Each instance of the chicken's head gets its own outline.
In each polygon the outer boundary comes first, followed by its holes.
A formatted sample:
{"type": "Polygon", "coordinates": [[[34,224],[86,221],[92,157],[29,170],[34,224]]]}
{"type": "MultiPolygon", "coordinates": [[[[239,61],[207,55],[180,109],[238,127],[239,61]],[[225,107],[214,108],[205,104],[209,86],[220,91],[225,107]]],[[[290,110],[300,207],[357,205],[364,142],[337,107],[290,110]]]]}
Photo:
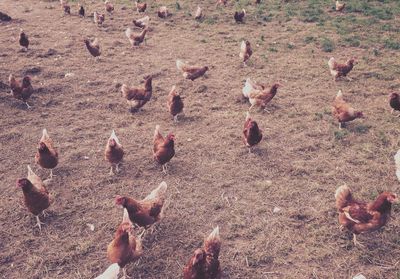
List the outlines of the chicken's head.
{"type": "Polygon", "coordinates": [[[357,113],[356,111],[356,118],[365,118],[365,116],[364,116],[362,111],[358,111],[357,113]]]}
{"type": "Polygon", "coordinates": [[[193,258],[192,264],[195,265],[196,265],[204,260],[205,260],[206,256],[204,250],[199,248],[200,249],[196,249],[194,253],[193,258]]]}
{"type": "Polygon", "coordinates": [[[395,93],[391,93],[389,96],[390,101],[391,100],[399,98],[399,94],[395,93]]]}
{"type": "Polygon", "coordinates": [[[115,199],[115,204],[118,205],[124,206],[125,202],[126,202],[126,198],[122,196],[117,195],[115,199]]]}
{"type": "Polygon", "coordinates": [[[18,188],[19,187],[23,189],[25,189],[32,185],[30,181],[26,178],[20,178],[22,179],[18,179],[16,184],[18,188]]]}
{"type": "Polygon", "coordinates": [[[110,140],[109,138],[109,146],[111,147],[115,147],[117,144],[116,140],[111,138],[110,140]]]}
{"type": "Polygon", "coordinates": [[[39,153],[43,153],[48,151],[48,148],[44,142],[40,142],[39,145],[38,149],[39,153]]]}
{"type": "Polygon", "coordinates": [[[348,64],[352,65],[356,65],[357,63],[357,61],[355,57],[352,57],[352,58],[348,60],[348,64]]]}
{"type": "Polygon", "coordinates": [[[31,78],[29,76],[25,76],[22,81],[22,85],[23,87],[27,87],[31,85],[31,78]]]}
{"type": "Polygon", "coordinates": [[[392,193],[387,193],[387,197],[386,198],[388,202],[393,203],[398,202],[398,198],[396,194],[392,193]]]}
{"type": "Polygon", "coordinates": [[[175,139],[175,138],[174,134],[170,133],[167,135],[167,140],[172,141],[176,140],[175,139]]]}

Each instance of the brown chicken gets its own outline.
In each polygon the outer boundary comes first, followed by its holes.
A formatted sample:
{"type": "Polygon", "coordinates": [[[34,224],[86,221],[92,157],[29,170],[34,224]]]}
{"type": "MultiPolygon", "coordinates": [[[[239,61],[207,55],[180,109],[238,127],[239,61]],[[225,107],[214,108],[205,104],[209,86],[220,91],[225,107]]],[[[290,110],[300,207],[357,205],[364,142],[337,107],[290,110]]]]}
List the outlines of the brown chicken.
{"type": "Polygon", "coordinates": [[[112,14],[114,10],[114,6],[113,5],[110,1],[106,0],[104,3],[105,7],[105,11],[109,13],[110,14],[112,14]]]}
{"type": "Polygon", "coordinates": [[[220,279],[222,275],[219,259],[218,260],[221,247],[221,243],[218,225],[212,232],[205,240],[202,248],[196,249],[193,255],[185,267],[183,271],[183,279],[220,279]]]}
{"type": "Polygon", "coordinates": [[[53,169],[57,166],[58,162],[58,153],[54,146],[52,139],[49,136],[46,129],[43,129],[42,136],[39,143],[38,150],[35,156],[35,162],[43,168],[48,169],[50,169],[50,180],[53,176],[53,169]]]}
{"type": "Polygon", "coordinates": [[[79,6],[79,10],[78,13],[80,17],[85,17],[85,11],[84,7],[80,4],[77,6],[79,6]]]}
{"type": "Polygon", "coordinates": [[[238,23],[242,23],[244,22],[244,18],[246,14],[246,12],[244,8],[243,10],[239,12],[240,11],[235,11],[234,16],[235,22],[238,23]]]}
{"type": "Polygon", "coordinates": [[[163,7],[160,7],[157,14],[158,14],[158,17],[163,18],[163,19],[168,17],[172,14],[170,14],[167,7],[165,6],[161,6],[163,7]]]}
{"type": "MultiPolygon", "coordinates": [[[[394,112],[395,111],[400,111],[400,95],[397,93],[391,93],[389,96],[389,103],[392,109],[391,112],[392,115],[394,112]]],[[[399,114],[398,116],[400,116],[399,114]]]]}
{"type": "Polygon", "coordinates": [[[330,71],[331,74],[336,82],[339,77],[346,77],[349,81],[353,80],[351,78],[347,77],[348,74],[353,68],[356,63],[355,57],[348,60],[346,64],[338,64],[332,56],[328,62],[328,64],[330,71]]]}
{"type": "Polygon", "coordinates": [[[184,106],[184,104],[180,95],[177,91],[176,88],[176,86],[173,86],[168,96],[167,103],[167,104],[169,111],[174,118],[174,122],[178,122],[178,114],[182,113],[184,106]]]}
{"type": "Polygon", "coordinates": [[[266,105],[272,100],[277,93],[278,89],[281,85],[275,82],[269,90],[262,90],[264,91],[256,90],[252,91],[248,94],[250,103],[251,105],[249,109],[249,111],[255,106],[261,107],[261,108],[265,110],[266,105]]]}
{"type": "MultiPolygon", "coordinates": [[[[126,269],[126,265],[132,262],[137,261],[142,254],[142,249],[141,236],[137,237],[134,231],[133,226],[129,218],[128,211],[124,207],[123,219],[121,223],[118,227],[115,234],[114,238],[108,246],[107,249],[107,254],[109,261],[113,263],[117,263],[123,271],[123,278],[127,278],[126,269]]],[[[118,274],[115,270],[114,273],[118,274]]]]}
{"type": "Polygon", "coordinates": [[[343,95],[341,90],[339,90],[333,102],[332,112],[334,117],[338,120],[339,124],[339,130],[343,127],[346,122],[349,122],[354,120],[358,118],[362,118],[364,117],[362,112],[361,111],[357,111],[353,108],[347,103],[343,100],[343,95]]]}
{"type": "Polygon", "coordinates": [[[251,119],[249,112],[247,112],[246,119],[244,126],[243,134],[244,136],[244,142],[247,147],[248,147],[249,151],[250,154],[252,150],[252,147],[258,144],[262,139],[262,130],[259,129],[257,122],[251,119]]]}
{"type": "Polygon", "coordinates": [[[345,3],[341,3],[337,0],[335,4],[335,7],[336,11],[340,11],[339,12],[344,10],[346,4],[345,3]]]}
{"type": "Polygon", "coordinates": [[[93,14],[94,23],[98,25],[99,26],[100,26],[104,23],[105,17],[105,15],[103,14],[101,14],[95,11],[93,14]]]}
{"type": "Polygon", "coordinates": [[[142,200],[138,200],[131,198],[123,196],[117,196],[115,200],[116,205],[120,205],[128,211],[130,221],[135,224],[146,229],[154,225],[162,220],[164,216],[164,211],[166,206],[164,206],[166,198],[167,185],[164,181],[159,184],[159,186],[150,193],[147,197],[142,200]]]}
{"type": "Polygon", "coordinates": [[[202,67],[194,66],[190,66],[185,63],[181,60],[178,59],[176,62],[177,69],[181,71],[183,75],[184,78],[189,79],[193,81],[198,78],[204,75],[209,68],[206,66],[202,67]]]}
{"type": "Polygon", "coordinates": [[[163,136],[162,136],[159,131],[160,127],[158,124],[155,129],[153,140],[154,144],[153,147],[153,154],[155,161],[162,165],[163,172],[167,175],[167,163],[174,157],[175,153],[174,146],[175,136],[171,133],[170,132],[164,140],[163,136]]]}
{"type": "Polygon", "coordinates": [[[145,40],[145,36],[148,30],[147,26],[146,28],[143,29],[141,33],[137,34],[138,33],[133,33],[131,28],[127,28],[125,32],[126,37],[128,38],[132,46],[133,47],[138,46],[144,41],[146,44],[145,40]]]}
{"type": "Polygon", "coordinates": [[[26,105],[29,110],[31,107],[27,102],[27,101],[31,96],[33,92],[34,91],[32,86],[30,77],[29,76],[25,76],[22,80],[22,84],[18,81],[15,78],[13,74],[10,74],[9,79],[9,85],[14,98],[23,101],[26,105]]]}
{"type": "Polygon", "coordinates": [[[140,3],[136,1],[135,4],[136,8],[138,12],[143,12],[141,13],[145,12],[145,11],[147,7],[147,3],[140,3]]]}
{"type": "Polygon", "coordinates": [[[241,45],[240,54],[239,52],[239,56],[242,60],[245,67],[246,66],[246,62],[251,56],[253,52],[251,48],[250,42],[248,41],[242,41],[241,45]]]}
{"type": "Polygon", "coordinates": [[[150,17],[148,16],[145,16],[145,17],[135,20],[134,18],[133,21],[132,21],[135,26],[143,29],[149,26],[150,17]]]}
{"type": "Polygon", "coordinates": [[[22,46],[24,51],[27,51],[29,46],[29,40],[27,36],[22,29],[20,29],[19,42],[20,46],[22,46]]]}
{"type": "Polygon", "coordinates": [[[121,88],[122,96],[126,99],[128,103],[131,107],[131,112],[135,112],[137,111],[142,107],[151,99],[152,95],[152,76],[146,76],[145,79],[145,83],[144,88],[133,88],[135,87],[130,88],[125,84],[123,84],[121,88]]]}
{"type": "Polygon", "coordinates": [[[201,20],[204,16],[203,12],[200,6],[197,6],[196,13],[195,11],[194,18],[197,20],[201,20]]]}
{"type": "Polygon", "coordinates": [[[110,175],[114,175],[113,168],[115,165],[115,170],[117,174],[119,171],[119,166],[122,161],[124,155],[124,151],[122,146],[119,141],[119,140],[116,135],[114,130],[113,130],[111,135],[107,142],[107,144],[105,150],[105,158],[111,165],[110,175]]]}
{"type": "Polygon", "coordinates": [[[359,244],[356,239],[356,234],[364,233],[374,231],[386,225],[390,218],[392,204],[398,201],[397,195],[389,192],[384,192],[379,195],[374,202],[368,203],[355,200],[352,196],[352,194],[348,186],[344,185],[338,188],[335,193],[336,205],[339,215],[339,221],[340,225],[353,233],[353,240],[355,245],[359,244]]]}
{"type": "Polygon", "coordinates": [[[69,6],[68,1],[64,0],[60,0],[61,7],[63,8],[64,14],[66,14],[70,15],[71,11],[70,4],[69,6]]]}
{"type": "Polygon", "coordinates": [[[99,43],[97,38],[96,38],[91,42],[87,39],[84,40],[84,42],[89,52],[93,57],[97,57],[100,56],[101,53],[99,43]]]}
{"type": "Polygon", "coordinates": [[[37,225],[41,231],[41,224],[39,217],[41,213],[50,206],[50,201],[49,194],[42,181],[39,176],[36,175],[32,170],[28,164],[28,174],[27,178],[17,179],[17,186],[21,188],[23,192],[25,205],[32,214],[35,215],[37,221],[37,225]]]}

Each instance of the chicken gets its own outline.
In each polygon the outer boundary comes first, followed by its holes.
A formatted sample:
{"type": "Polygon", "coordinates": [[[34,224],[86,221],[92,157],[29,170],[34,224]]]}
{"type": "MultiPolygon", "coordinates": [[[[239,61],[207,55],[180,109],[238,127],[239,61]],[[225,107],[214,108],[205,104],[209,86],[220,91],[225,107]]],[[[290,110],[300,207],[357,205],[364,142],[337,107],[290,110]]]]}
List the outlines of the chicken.
{"type": "Polygon", "coordinates": [[[217,0],[217,6],[222,5],[226,6],[228,1],[229,0],[217,0]]]}
{"type": "Polygon", "coordinates": [[[248,99],[251,92],[256,90],[261,91],[265,89],[265,87],[263,84],[252,81],[250,78],[247,78],[244,86],[242,90],[243,96],[248,99]]]}
{"type": "Polygon", "coordinates": [[[181,71],[183,73],[183,77],[187,79],[189,79],[193,81],[198,78],[204,75],[209,68],[206,66],[202,67],[196,66],[190,66],[185,63],[181,60],[178,59],[176,62],[177,69],[181,71]]]}
{"type": "Polygon", "coordinates": [[[46,129],[43,129],[37,152],[35,156],[35,162],[43,168],[48,169],[50,169],[50,180],[53,176],[53,169],[57,166],[58,162],[58,153],[54,146],[52,139],[49,136],[46,129]]]}
{"type": "Polygon", "coordinates": [[[39,176],[36,175],[32,170],[28,164],[28,173],[27,178],[22,178],[17,180],[17,186],[21,188],[23,192],[25,205],[30,212],[36,217],[37,225],[41,231],[41,224],[39,217],[40,214],[50,206],[50,199],[49,194],[42,181],[39,176]]]}
{"type": "Polygon", "coordinates": [[[147,7],[147,3],[140,3],[136,1],[135,4],[136,8],[138,12],[143,12],[141,13],[145,12],[145,11],[147,7]]]}
{"type": "Polygon", "coordinates": [[[166,182],[161,182],[157,188],[152,191],[149,195],[142,200],[138,200],[131,198],[123,196],[117,196],[115,200],[116,204],[122,206],[127,212],[129,216],[129,220],[133,223],[141,227],[145,227],[145,230],[151,227],[162,220],[164,216],[165,205],[167,186],[166,182]]]}
{"type": "Polygon", "coordinates": [[[103,24],[105,19],[105,15],[103,14],[101,14],[95,11],[93,14],[94,22],[96,24],[99,26],[101,26],[103,24]]]}
{"type": "Polygon", "coordinates": [[[84,42],[89,52],[93,57],[97,57],[101,55],[101,53],[99,43],[97,38],[96,38],[91,42],[87,39],[84,40],[84,42]]]}
{"type": "Polygon", "coordinates": [[[249,112],[254,106],[258,106],[265,110],[266,105],[272,100],[277,93],[278,89],[280,86],[280,84],[276,83],[272,85],[272,86],[269,90],[265,90],[259,91],[260,90],[255,90],[249,93],[249,100],[251,105],[249,109],[249,112]]]}
{"type": "Polygon", "coordinates": [[[106,0],[104,3],[105,7],[105,11],[109,13],[110,14],[112,14],[114,10],[114,7],[112,3],[108,0],[106,0]]]}
{"type": "Polygon", "coordinates": [[[354,199],[348,185],[343,185],[338,188],[335,193],[336,205],[339,215],[339,221],[340,225],[353,233],[353,240],[355,245],[359,244],[356,239],[357,234],[374,231],[386,225],[390,217],[392,204],[398,201],[397,195],[390,192],[384,192],[379,195],[374,202],[369,203],[358,201],[354,199]]]}
{"type": "Polygon", "coordinates": [[[24,51],[27,51],[29,46],[29,40],[27,36],[22,29],[20,29],[19,42],[20,46],[22,46],[24,51]]]}
{"type": "Polygon", "coordinates": [[[353,67],[356,63],[355,57],[348,60],[346,64],[338,64],[332,56],[328,62],[328,64],[330,71],[331,74],[336,82],[339,77],[346,77],[350,82],[351,80],[351,78],[347,77],[347,75],[353,68],[353,67]]]}
{"type": "Polygon", "coordinates": [[[195,14],[195,19],[198,20],[202,19],[203,17],[203,13],[201,8],[199,7],[201,6],[197,6],[197,8],[195,14]]]}
{"type": "Polygon", "coordinates": [[[255,3],[256,4],[260,4],[261,2],[261,0],[256,0],[255,3]]]}
{"type": "Polygon", "coordinates": [[[144,17],[137,20],[135,20],[134,18],[133,23],[135,26],[143,29],[149,26],[150,17],[148,16],[146,16],[144,17]]]}
{"type": "Polygon", "coordinates": [[[244,8],[243,10],[239,12],[237,11],[235,11],[234,16],[235,22],[237,23],[241,23],[245,22],[243,21],[246,14],[246,12],[244,8]]]}
{"type": "Polygon", "coordinates": [[[116,173],[120,172],[119,171],[119,165],[122,161],[124,155],[124,151],[122,146],[119,141],[119,140],[116,135],[114,130],[113,130],[111,135],[107,142],[107,144],[105,150],[105,158],[111,165],[110,175],[114,174],[113,170],[113,166],[115,166],[116,173]]]}
{"type": "Polygon", "coordinates": [[[174,118],[174,122],[178,122],[178,114],[182,112],[184,107],[184,105],[181,97],[177,91],[176,88],[176,86],[173,86],[168,96],[167,104],[169,111],[174,118]]]}
{"type": "Polygon", "coordinates": [[[142,107],[151,99],[152,95],[152,76],[146,76],[145,79],[145,83],[144,88],[133,88],[135,87],[130,88],[125,84],[123,84],[121,88],[122,96],[126,99],[128,103],[131,107],[131,112],[135,112],[137,111],[142,107]]]}
{"type": "Polygon", "coordinates": [[[396,176],[399,182],[400,182],[400,149],[399,149],[394,157],[395,161],[396,171],[396,176]]]}
{"type": "Polygon", "coordinates": [[[136,237],[132,224],[129,217],[128,211],[124,207],[123,215],[123,219],[121,223],[118,227],[114,236],[114,238],[107,248],[107,254],[109,261],[113,263],[117,263],[123,271],[123,278],[127,278],[126,271],[126,265],[139,259],[142,253],[141,237],[136,237]]]}
{"type": "Polygon", "coordinates": [[[241,44],[241,46],[239,56],[242,60],[245,67],[246,66],[246,62],[251,56],[253,52],[251,48],[250,42],[249,41],[245,41],[243,40],[241,44]]]}
{"type": "Polygon", "coordinates": [[[153,154],[155,161],[162,165],[163,172],[167,175],[167,163],[173,158],[175,154],[174,145],[175,136],[171,133],[170,132],[164,140],[163,136],[162,136],[159,131],[160,127],[158,124],[155,129],[153,140],[154,145],[153,146],[153,154]]]}
{"type": "Polygon", "coordinates": [[[252,150],[252,147],[258,144],[262,139],[262,130],[259,129],[257,122],[251,119],[249,112],[247,112],[246,119],[244,126],[243,134],[244,136],[244,142],[247,147],[248,147],[249,151],[250,154],[252,150]]]}
{"type": "Polygon", "coordinates": [[[343,100],[343,95],[341,90],[339,90],[333,102],[332,113],[334,117],[338,120],[339,124],[339,130],[343,127],[345,122],[349,122],[354,120],[358,118],[362,118],[364,117],[362,112],[361,111],[357,111],[353,108],[347,103],[343,100]]]}
{"type": "Polygon", "coordinates": [[[106,269],[104,273],[103,273],[94,279],[118,279],[118,276],[120,271],[120,267],[119,267],[118,263],[113,263],[115,264],[112,264],[106,269]]]}
{"type": "Polygon", "coordinates": [[[162,6],[161,8],[160,6],[158,13],[158,17],[163,18],[168,18],[166,17],[170,16],[170,14],[167,7],[166,6],[162,6]]]}
{"type": "Polygon", "coordinates": [[[61,0],[60,1],[61,7],[63,8],[64,14],[69,14],[70,16],[71,11],[70,6],[67,1],[61,0]]]}
{"type": "Polygon", "coordinates": [[[144,28],[140,34],[133,33],[131,29],[132,28],[127,28],[125,32],[126,37],[128,38],[132,46],[132,47],[139,46],[144,40],[145,42],[145,36],[148,30],[148,28],[144,28]]]}
{"type": "Polygon", "coordinates": [[[33,87],[31,83],[31,79],[29,76],[25,76],[22,80],[22,84],[18,81],[16,79],[13,74],[10,74],[9,79],[9,85],[14,98],[23,101],[26,105],[29,110],[31,107],[27,102],[28,98],[29,99],[33,92],[33,87]]]}
{"type": "MultiPolygon", "coordinates": [[[[400,95],[397,93],[391,93],[389,96],[389,103],[392,109],[391,111],[392,115],[394,111],[400,111],[400,95]]],[[[398,116],[400,116],[399,114],[398,116]]]]}
{"type": "Polygon", "coordinates": [[[339,12],[344,10],[345,6],[345,3],[341,3],[337,0],[335,4],[335,7],[336,11],[340,11],[339,12]]]}
{"type": "Polygon", "coordinates": [[[85,10],[83,6],[81,5],[79,5],[79,13],[78,11],[79,16],[84,17],[85,17],[85,10]]]}
{"type": "Polygon", "coordinates": [[[183,279],[220,279],[222,275],[219,259],[218,260],[221,247],[221,243],[218,225],[205,240],[202,248],[196,249],[194,253],[183,270],[183,279]]]}

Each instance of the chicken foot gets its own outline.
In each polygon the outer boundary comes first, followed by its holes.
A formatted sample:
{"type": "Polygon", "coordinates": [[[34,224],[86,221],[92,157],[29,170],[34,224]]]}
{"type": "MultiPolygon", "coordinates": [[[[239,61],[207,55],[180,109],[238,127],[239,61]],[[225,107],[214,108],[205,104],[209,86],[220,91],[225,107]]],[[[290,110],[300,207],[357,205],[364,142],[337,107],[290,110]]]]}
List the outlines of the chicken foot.
{"type": "Polygon", "coordinates": [[[39,218],[39,215],[34,216],[36,217],[37,225],[36,223],[35,227],[38,226],[40,231],[41,231],[41,227],[42,223],[43,225],[46,223],[41,222],[39,218]]]}
{"type": "Polygon", "coordinates": [[[355,246],[364,247],[364,245],[358,241],[357,242],[356,235],[357,234],[353,234],[353,242],[355,246]]]}

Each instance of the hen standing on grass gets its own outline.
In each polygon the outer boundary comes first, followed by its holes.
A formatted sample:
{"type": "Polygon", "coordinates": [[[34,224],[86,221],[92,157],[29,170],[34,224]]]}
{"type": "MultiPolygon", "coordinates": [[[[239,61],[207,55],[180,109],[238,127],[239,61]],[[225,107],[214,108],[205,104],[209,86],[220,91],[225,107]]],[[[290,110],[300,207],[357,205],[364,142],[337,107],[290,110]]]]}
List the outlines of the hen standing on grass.
{"type": "Polygon", "coordinates": [[[361,245],[356,239],[356,234],[374,231],[386,225],[390,217],[392,204],[398,201],[397,195],[389,192],[384,192],[379,195],[374,202],[369,203],[357,201],[353,199],[352,194],[348,186],[344,185],[338,188],[335,193],[336,205],[339,215],[339,224],[353,233],[353,239],[354,245],[361,245]]]}
{"type": "Polygon", "coordinates": [[[28,174],[27,178],[17,179],[17,186],[21,188],[23,192],[24,196],[24,201],[25,205],[32,214],[35,215],[37,221],[37,225],[41,231],[41,224],[39,216],[42,212],[50,206],[49,194],[42,181],[39,176],[36,175],[32,170],[28,164],[28,174]]]}
{"type": "Polygon", "coordinates": [[[105,19],[105,15],[103,14],[101,14],[95,11],[93,14],[94,23],[98,25],[98,26],[102,26],[102,23],[103,25],[105,19]]]}
{"type": "Polygon", "coordinates": [[[277,93],[278,89],[280,86],[280,84],[276,83],[272,85],[272,86],[269,90],[265,90],[261,91],[257,90],[251,91],[249,94],[249,101],[251,105],[249,109],[249,111],[255,106],[256,106],[260,107],[266,111],[266,105],[274,98],[277,93]]]}
{"type": "Polygon", "coordinates": [[[169,111],[174,118],[174,122],[178,122],[178,114],[182,113],[184,106],[181,96],[179,94],[176,89],[176,86],[174,85],[171,90],[168,96],[167,104],[169,111]]]}
{"type": "Polygon", "coordinates": [[[101,53],[99,43],[97,38],[96,38],[91,42],[87,39],[84,40],[84,42],[89,52],[93,57],[97,57],[100,56],[101,53]]]}
{"type": "Polygon", "coordinates": [[[111,135],[109,139],[108,140],[105,150],[105,158],[111,165],[110,175],[114,174],[113,170],[113,166],[115,166],[115,169],[116,173],[119,173],[119,165],[121,162],[123,158],[124,154],[124,150],[117,137],[114,130],[113,130],[111,135]]]}
{"type": "Polygon", "coordinates": [[[110,16],[112,14],[114,10],[114,6],[113,5],[110,1],[106,0],[104,3],[105,7],[105,11],[109,13],[110,16]]]}
{"type": "Polygon", "coordinates": [[[140,3],[136,1],[135,4],[136,8],[138,13],[142,13],[145,12],[145,11],[147,7],[147,3],[140,3]]]}
{"type": "Polygon", "coordinates": [[[83,6],[79,4],[79,13],[78,11],[79,16],[84,17],[85,17],[85,10],[83,6]]]}
{"type": "Polygon", "coordinates": [[[9,79],[9,85],[14,98],[23,101],[26,105],[29,110],[31,107],[27,102],[27,101],[31,96],[33,92],[33,88],[31,84],[31,80],[29,76],[25,76],[22,80],[22,84],[18,81],[15,78],[13,74],[10,74],[9,79]]]}
{"type": "Polygon", "coordinates": [[[142,107],[151,99],[152,95],[152,76],[150,75],[145,77],[145,83],[144,88],[136,88],[134,87],[130,88],[125,84],[121,85],[121,90],[122,96],[126,99],[128,103],[131,107],[130,110],[132,113],[137,111],[142,107]]]}
{"type": "Polygon", "coordinates": [[[346,5],[345,3],[341,3],[337,0],[335,4],[335,10],[341,12],[339,11],[343,11],[346,5]]]}
{"type": "Polygon", "coordinates": [[[240,11],[235,11],[234,16],[235,22],[238,23],[242,23],[244,22],[244,18],[246,14],[246,12],[244,8],[243,10],[239,12],[240,11]]]}
{"type": "Polygon", "coordinates": [[[126,37],[128,38],[132,46],[133,47],[138,46],[144,41],[146,45],[145,38],[145,36],[148,31],[148,29],[146,26],[142,31],[140,34],[133,33],[131,28],[127,28],[125,32],[126,37]]]}
{"type": "Polygon", "coordinates": [[[21,28],[19,38],[19,42],[20,46],[22,46],[24,51],[27,51],[29,46],[29,40],[27,36],[21,28]]]}
{"type": "MultiPolygon", "coordinates": [[[[400,111],[400,97],[398,93],[391,93],[389,96],[389,103],[392,109],[391,112],[392,115],[394,112],[395,111],[400,111]]],[[[399,114],[398,116],[400,116],[399,114]]]]}
{"type": "Polygon", "coordinates": [[[354,120],[358,118],[362,118],[364,117],[362,112],[361,111],[357,111],[353,108],[347,103],[343,100],[343,95],[341,90],[339,90],[333,102],[332,113],[334,117],[338,120],[339,124],[339,129],[343,129],[342,128],[346,122],[349,122],[354,120]]]}
{"type": "Polygon", "coordinates": [[[153,146],[153,154],[154,158],[158,163],[162,165],[163,172],[167,175],[167,164],[172,158],[175,154],[174,145],[175,136],[171,133],[170,132],[164,140],[163,136],[162,136],[159,131],[160,127],[158,124],[155,129],[153,140],[154,145],[153,146]]]}
{"type": "Polygon", "coordinates": [[[134,18],[132,21],[135,26],[143,29],[149,26],[150,17],[148,16],[145,16],[145,17],[135,20],[134,18]]]}
{"type": "Polygon", "coordinates": [[[66,14],[70,15],[71,11],[70,6],[68,3],[68,1],[64,0],[60,0],[60,3],[63,9],[64,13],[65,14],[66,14]]]}
{"type": "Polygon", "coordinates": [[[243,61],[243,65],[246,66],[246,63],[247,61],[251,56],[253,52],[251,48],[250,42],[249,41],[245,41],[243,40],[241,44],[241,46],[239,56],[242,60],[243,61]]]}
{"type": "Polygon", "coordinates": [[[221,247],[221,243],[219,231],[219,227],[216,227],[209,236],[205,239],[203,247],[196,250],[185,267],[183,271],[183,279],[217,279],[221,278],[222,274],[219,259],[218,260],[221,247]]]}
{"type": "Polygon", "coordinates": [[[58,153],[56,149],[54,147],[52,139],[49,136],[46,129],[43,129],[42,134],[42,136],[39,143],[38,150],[35,156],[35,162],[43,168],[48,169],[50,169],[50,179],[52,179],[53,175],[53,169],[57,166],[58,162],[58,153]]]}
{"type": "Polygon", "coordinates": [[[183,62],[182,60],[178,59],[176,62],[177,69],[181,71],[185,79],[189,79],[193,81],[198,78],[204,75],[209,68],[206,66],[202,67],[196,66],[190,66],[183,62]]]}
{"type": "Polygon", "coordinates": [[[249,112],[247,112],[246,119],[244,126],[243,134],[244,136],[244,142],[247,147],[248,147],[249,151],[250,154],[252,150],[252,147],[258,144],[262,139],[262,132],[259,128],[257,122],[252,120],[250,116],[249,112]]]}
{"type": "Polygon", "coordinates": [[[346,77],[349,81],[353,80],[351,78],[347,77],[348,74],[353,68],[356,63],[356,62],[355,58],[352,58],[347,61],[346,64],[338,64],[332,56],[328,62],[328,64],[330,71],[331,75],[334,77],[334,81],[338,81],[336,80],[340,77],[346,77]]]}

